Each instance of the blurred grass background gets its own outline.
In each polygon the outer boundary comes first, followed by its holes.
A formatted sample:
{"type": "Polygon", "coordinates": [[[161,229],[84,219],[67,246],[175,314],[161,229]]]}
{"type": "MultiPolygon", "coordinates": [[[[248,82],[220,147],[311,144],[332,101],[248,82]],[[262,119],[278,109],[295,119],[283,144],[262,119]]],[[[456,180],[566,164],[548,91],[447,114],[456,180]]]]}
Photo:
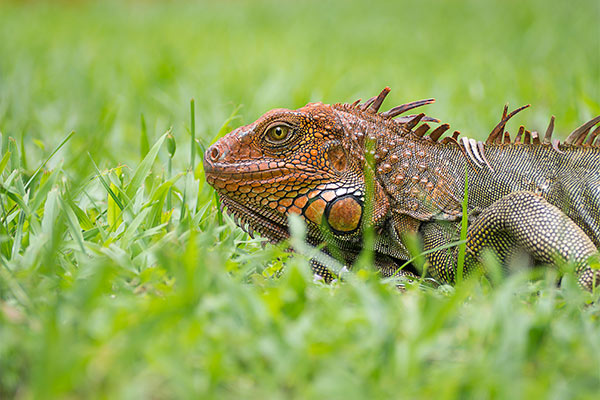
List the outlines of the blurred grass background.
{"type": "Polygon", "coordinates": [[[547,279],[530,283],[528,271],[494,284],[471,282],[457,288],[410,288],[403,294],[368,271],[360,271],[345,283],[326,287],[312,282],[305,257],[288,255],[281,246],[262,248],[216,210],[213,193],[191,159],[190,99],[195,99],[195,131],[199,152],[217,133],[250,122],[272,107],[297,108],[310,101],[341,102],[374,96],[387,84],[393,89],[385,106],[428,97],[438,98],[427,111],[471,137],[484,138],[499,119],[504,103],[534,105],[510,124],[513,132],[520,122],[542,131],[553,113],[562,137],[600,111],[600,4],[596,1],[303,1],[232,0],[205,2],[106,1],[0,2],[0,129],[3,138],[0,171],[0,398],[489,398],[595,398],[600,390],[600,312],[591,295],[579,292],[568,278],[561,289],[555,287],[551,270],[547,279]],[[170,160],[163,133],[170,128],[178,149],[170,160]],[[75,134],[35,173],[71,130],[75,134]]]}

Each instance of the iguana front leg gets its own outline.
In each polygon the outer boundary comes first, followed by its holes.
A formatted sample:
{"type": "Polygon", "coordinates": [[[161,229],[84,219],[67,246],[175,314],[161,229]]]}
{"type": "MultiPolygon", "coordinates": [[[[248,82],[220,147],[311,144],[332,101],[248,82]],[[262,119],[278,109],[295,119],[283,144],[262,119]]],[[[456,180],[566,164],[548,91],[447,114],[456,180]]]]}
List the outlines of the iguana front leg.
{"type": "MultiPolygon", "coordinates": [[[[595,275],[597,285],[600,281],[600,272],[591,269],[588,264],[588,258],[597,253],[597,249],[581,228],[559,209],[532,192],[522,191],[509,194],[494,203],[483,211],[470,225],[467,232],[467,249],[465,263],[465,275],[480,267],[479,257],[483,248],[490,248],[498,254],[500,259],[505,259],[507,254],[515,248],[521,248],[539,261],[550,264],[560,260],[575,262],[579,285],[588,290],[593,290],[595,275]]],[[[428,257],[432,276],[446,282],[453,283],[455,279],[458,252],[456,248],[451,250],[442,250],[431,253],[428,257]]],[[[455,225],[442,225],[438,223],[426,223],[422,228],[425,250],[433,249],[456,239],[459,234],[455,225]]]]}

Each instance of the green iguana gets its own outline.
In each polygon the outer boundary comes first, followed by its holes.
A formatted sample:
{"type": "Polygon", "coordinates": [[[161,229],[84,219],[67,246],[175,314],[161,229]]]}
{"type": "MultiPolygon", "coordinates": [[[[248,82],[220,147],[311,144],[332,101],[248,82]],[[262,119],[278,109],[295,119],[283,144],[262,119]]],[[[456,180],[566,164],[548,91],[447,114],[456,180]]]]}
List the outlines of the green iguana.
{"type": "MultiPolygon", "coordinates": [[[[274,243],[288,238],[288,214],[299,214],[307,223],[307,241],[315,245],[327,242],[324,249],[339,248],[347,265],[351,265],[363,247],[362,231],[369,225],[376,232],[373,251],[375,263],[383,277],[399,274],[414,276],[415,270],[398,271],[398,267],[411,257],[405,243],[407,233],[419,234],[422,238],[431,276],[442,282],[455,283],[458,248],[434,250],[460,238],[465,182],[468,181],[468,225],[466,241],[465,275],[479,268],[482,249],[490,247],[505,263],[517,249],[525,252],[538,262],[552,264],[559,260],[575,261],[580,286],[590,290],[600,281],[600,273],[589,266],[588,259],[600,245],[600,149],[595,141],[600,132],[599,116],[573,131],[562,144],[552,137],[554,122],[553,116],[543,138],[521,126],[514,140],[505,129],[506,122],[527,105],[508,113],[506,106],[500,121],[485,142],[455,135],[439,139],[450,126],[444,123],[425,136],[430,127],[425,121],[439,121],[421,114],[395,118],[407,111],[434,102],[430,99],[403,104],[381,113],[379,109],[390,89],[386,87],[380,94],[363,103],[335,104],[310,103],[298,110],[276,109],[269,111],[252,124],[238,128],[213,144],[203,156],[207,181],[217,190],[222,203],[238,224],[252,236],[254,230],[274,243]],[[372,178],[373,190],[367,190],[365,175],[372,178]]],[[[329,280],[332,276],[325,265],[314,262],[313,271],[329,280]]]]}

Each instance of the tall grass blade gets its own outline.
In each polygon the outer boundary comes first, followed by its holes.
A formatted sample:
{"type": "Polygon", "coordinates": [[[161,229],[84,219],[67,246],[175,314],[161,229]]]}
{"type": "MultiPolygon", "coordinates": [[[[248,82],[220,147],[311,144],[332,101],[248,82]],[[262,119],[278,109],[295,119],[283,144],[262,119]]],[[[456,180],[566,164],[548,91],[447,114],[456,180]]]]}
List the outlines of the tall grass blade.
{"type": "Polygon", "coordinates": [[[4,171],[4,170],[6,167],[11,156],[11,152],[9,151],[7,151],[4,155],[0,161],[0,174],[1,176],[4,171]]]}
{"type": "Polygon", "coordinates": [[[104,178],[97,165],[91,155],[91,154],[87,153],[97,173],[96,177],[97,176],[103,187],[104,187],[108,194],[119,208],[120,210],[124,210],[124,206],[121,201],[113,191],[109,185],[104,178]]]}
{"type": "Polygon", "coordinates": [[[193,172],[195,166],[196,144],[195,119],[195,102],[193,98],[190,101],[190,134],[191,138],[190,149],[190,168],[193,172]]]}
{"type": "Polygon", "coordinates": [[[50,154],[34,172],[30,178],[25,185],[25,189],[28,189],[31,184],[35,178],[36,178],[38,173],[42,170],[51,158],[62,148],[75,133],[76,132],[72,131],[60,142],[50,154]]]}
{"type": "Polygon", "coordinates": [[[67,202],[61,199],[60,204],[66,217],[67,226],[72,238],[76,241],[84,255],[88,255],[84,244],[84,240],[82,232],[77,217],[73,211],[73,209],[69,206],[67,202]]]}
{"type": "Polygon", "coordinates": [[[143,182],[144,178],[147,176],[151,169],[153,164],[155,161],[159,151],[163,144],[167,136],[172,131],[170,129],[162,135],[156,142],[152,147],[148,153],[134,172],[133,176],[127,187],[125,191],[126,195],[130,198],[132,198],[143,182]]]}
{"type": "Polygon", "coordinates": [[[465,182],[464,195],[462,203],[462,212],[461,227],[460,240],[461,242],[458,249],[457,266],[456,283],[460,285],[462,283],[465,263],[466,249],[466,242],[468,227],[468,167],[465,167],[465,182]]]}
{"type": "Polygon", "coordinates": [[[121,225],[122,221],[122,210],[124,210],[117,202],[118,197],[113,193],[117,190],[117,186],[111,182],[109,186],[110,191],[107,200],[107,204],[108,208],[107,213],[107,223],[108,221],[110,231],[115,231],[117,227],[121,225]]]}
{"type": "Polygon", "coordinates": [[[145,118],[143,113],[141,114],[140,115],[140,122],[141,126],[140,135],[140,158],[143,159],[147,154],[150,148],[150,145],[148,136],[146,123],[145,118]]]}

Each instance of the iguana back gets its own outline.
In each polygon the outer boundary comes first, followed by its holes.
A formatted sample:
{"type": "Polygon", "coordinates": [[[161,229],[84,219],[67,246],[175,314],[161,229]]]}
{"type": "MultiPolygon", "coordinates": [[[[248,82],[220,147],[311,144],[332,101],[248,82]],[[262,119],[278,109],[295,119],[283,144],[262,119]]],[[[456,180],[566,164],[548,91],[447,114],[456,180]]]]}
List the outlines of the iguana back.
{"type": "MultiPolygon", "coordinates": [[[[400,161],[392,165],[390,173],[380,173],[380,179],[389,196],[394,199],[394,207],[399,210],[407,210],[407,214],[421,221],[436,219],[456,219],[460,216],[465,187],[465,176],[469,176],[468,199],[469,212],[475,214],[511,192],[530,191],[542,197],[565,213],[584,230],[596,246],[600,246],[600,147],[561,144],[554,148],[549,144],[533,143],[517,143],[489,144],[484,147],[462,143],[458,146],[453,144],[438,144],[426,141],[414,143],[413,157],[407,156],[408,152],[402,146],[389,152],[396,155],[400,161]],[[470,157],[465,149],[469,146],[470,157]],[[402,185],[394,184],[400,180],[402,185]],[[427,156],[419,157],[424,152],[427,156]],[[419,194],[424,199],[419,201],[419,194]]],[[[382,160],[384,165],[391,156],[382,160]]]]}

